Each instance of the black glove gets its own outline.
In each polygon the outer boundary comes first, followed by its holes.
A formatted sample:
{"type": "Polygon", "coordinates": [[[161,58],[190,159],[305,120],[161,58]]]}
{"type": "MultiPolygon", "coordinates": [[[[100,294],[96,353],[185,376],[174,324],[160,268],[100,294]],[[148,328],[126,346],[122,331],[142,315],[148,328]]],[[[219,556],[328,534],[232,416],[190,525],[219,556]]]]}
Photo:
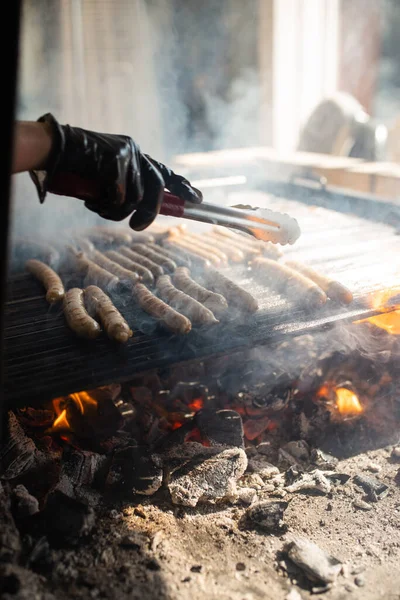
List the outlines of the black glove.
{"type": "Polygon", "coordinates": [[[176,174],[164,165],[142,153],[137,145],[130,137],[122,135],[102,134],[59,124],[51,114],[46,114],[38,120],[51,126],[53,133],[53,146],[44,171],[32,171],[31,176],[37,188],[41,203],[43,203],[47,192],[78,198],[85,201],[85,206],[106,219],[117,221],[123,220],[135,211],[130,220],[130,227],[136,230],[142,230],[151,224],[158,214],[163,200],[164,188],[183,199],[198,203],[202,201],[201,192],[192,187],[184,177],[176,174]]]}

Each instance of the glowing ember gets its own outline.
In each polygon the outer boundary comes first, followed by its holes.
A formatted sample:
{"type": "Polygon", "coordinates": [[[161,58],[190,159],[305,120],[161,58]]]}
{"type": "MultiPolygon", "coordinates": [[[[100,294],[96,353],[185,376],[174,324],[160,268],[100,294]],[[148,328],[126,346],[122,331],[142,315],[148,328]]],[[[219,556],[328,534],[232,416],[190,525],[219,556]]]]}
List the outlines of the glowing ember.
{"type": "Polygon", "coordinates": [[[195,398],[191,403],[187,404],[191,411],[196,412],[202,409],[203,407],[203,399],[201,398],[195,398]]]}
{"type": "Polygon", "coordinates": [[[346,388],[338,388],[335,390],[336,398],[336,405],[338,410],[340,414],[348,416],[353,416],[363,413],[363,408],[359,400],[355,393],[350,390],[346,388]]]}
{"type": "Polygon", "coordinates": [[[380,291],[373,296],[371,303],[372,308],[382,311],[382,314],[358,321],[355,323],[361,323],[368,322],[380,328],[385,330],[389,333],[395,335],[400,335],[400,287],[393,287],[386,290],[380,291]]]}

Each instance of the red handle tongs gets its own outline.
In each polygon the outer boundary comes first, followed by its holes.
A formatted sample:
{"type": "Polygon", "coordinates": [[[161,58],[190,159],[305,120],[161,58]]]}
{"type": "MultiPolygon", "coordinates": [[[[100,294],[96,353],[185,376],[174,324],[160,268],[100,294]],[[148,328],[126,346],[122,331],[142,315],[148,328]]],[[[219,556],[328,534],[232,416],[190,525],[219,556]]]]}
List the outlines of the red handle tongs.
{"type": "Polygon", "coordinates": [[[267,209],[251,208],[244,210],[236,208],[226,207],[205,203],[198,204],[185,201],[165,190],[163,203],[160,210],[160,214],[177,217],[225,226],[243,231],[261,240],[283,244],[294,244],[300,235],[300,229],[296,220],[288,215],[267,209]]]}

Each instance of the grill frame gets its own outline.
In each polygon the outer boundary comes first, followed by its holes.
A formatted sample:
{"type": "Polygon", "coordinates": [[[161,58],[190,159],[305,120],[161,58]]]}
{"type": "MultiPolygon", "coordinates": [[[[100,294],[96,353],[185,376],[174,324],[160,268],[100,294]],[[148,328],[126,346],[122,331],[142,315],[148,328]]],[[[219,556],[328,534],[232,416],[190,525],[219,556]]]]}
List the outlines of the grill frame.
{"type": "MultiPolygon", "coordinates": [[[[178,364],[225,354],[254,346],[273,345],[287,336],[295,336],[331,327],[336,323],[353,321],[377,314],[367,303],[368,293],[360,293],[353,304],[347,308],[330,305],[321,310],[311,319],[305,310],[288,306],[270,309],[266,314],[262,311],[244,321],[218,325],[208,330],[194,330],[187,336],[179,337],[163,332],[158,326],[151,334],[136,330],[133,338],[126,347],[118,347],[105,338],[89,342],[78,340],[64,324],[60,308],[47,306],[41,286],[28,275],[19,276],[20,285],[16,285],[18,277],[11,280],[13,289],[6,306],[5,373],[5,393],[8,406],[40,403],[53,397],[118,381],[123,382],[152,369],[167,368],[178,364]],[[23,337],[25,346],[19,344],[23,337]]],[[[374,222],[387,222],[389,213],[400,215],[399,207],[389,202],[379,202],[368,196],[346,194],[317,187],[286,183],[269,182],[263,185],[278,198],[284,197],[304,205],[310,204],[330,208],[334,207],[336,212],[360,215],[374,222]],[[354,211],[350,210],[354,201],[354,211]]],[[[144,313],[127,311],[125,306],[123,312],[128,321],[143,320],[144,313]]],[[[118,306],[121,299],[114,299],[118,306]]]]}

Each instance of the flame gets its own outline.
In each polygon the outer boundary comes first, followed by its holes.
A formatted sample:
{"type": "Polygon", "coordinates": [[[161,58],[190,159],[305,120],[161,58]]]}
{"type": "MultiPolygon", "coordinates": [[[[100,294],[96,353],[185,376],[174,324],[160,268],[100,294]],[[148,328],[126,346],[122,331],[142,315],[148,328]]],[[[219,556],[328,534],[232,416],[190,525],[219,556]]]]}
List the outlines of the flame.
{"type": "Polygon", "coordinates": [[[356,321],[356,323],[363,323],[368,322],[384,330],[393,335],[400,335],[400,306],[399,302],[400,292],[400,287],[391,287],[391,288],[377,292],[372,298],[371,303],[371,307],[382,312],[380,315],[373,316],[369,318],[356,321]]]}
{"type": "Polygon", "coordinates": [[[52,402],[54,411],[58,415],[49,431],[58,433],[73,430],[67,416],[67,412],[68,402],[72,400],[82,415],[87,415],[92,410],[97,408],[97,401],[86,391],[83,391],[74,393],[64,397],[55,398],[52,402]]]}
{"type": "Polygon", "coordinates": [[[55,420],[51,428],[52,432],[58,431],[58,432],[67,430],[71,429],[66,415],[66,409],[64,409],[55,420]]]}
{"type": "Polygon", "coordinates": [[[81,413],[84,414],[88,411],[90,407],[97,407],[97,401],[89,395],[89,393],[85,391],[80,392],[69,395],[75,402],[79,408],[81,413]]]}
{"type": "Polygon", "coordinates": [[[341,415],[354,416],[363,413],[363,408],[357,396],[354,392],[349,389],[345,388],[335,388],[336,400],[336,404],[338,411],[341,415]]]}

